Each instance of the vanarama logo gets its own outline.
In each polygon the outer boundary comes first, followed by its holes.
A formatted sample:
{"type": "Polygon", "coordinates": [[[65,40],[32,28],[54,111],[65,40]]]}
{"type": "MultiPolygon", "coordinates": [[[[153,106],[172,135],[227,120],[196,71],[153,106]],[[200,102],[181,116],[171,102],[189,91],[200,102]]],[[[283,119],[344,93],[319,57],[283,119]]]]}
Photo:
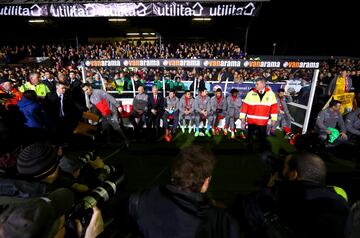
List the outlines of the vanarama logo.
{"type": "Polygon", "coordinates": [[[204,66],[207,67],[241,67],[241,61],[231,60],[209,60],[211,61],[206,60],[205,62],[204,60],[204,66]]]}
{"type": "Polygon", "coordinates": [[[200,60],[164,60],[163,63],[164,66],[173,67],[200,67],[200,60]]]}
{"type": "Polygon", "coordinates": [[[92,61],[86,61],[85,64],[86,66],[95,67],[112,66],[121,66],[121,62],[118,60],[110,60],[106,61],[102,60],[96,60],[92,61]]]}
{"type": "Polygon", "coordinates": [[[135,67],[156,67],[160,66],[160,61],[158,60],[126,60],[123,62],[124,66],[135,67]]]}
{"type": "Polygon", "coordinates": [[[319,68],[319,62],[300,62],[297,61],[293,62],[284,62],[283,66],[285,67],[292,68],[319,68]]]}
{"type": "Polygon", "coordinates": [[[257,68],[279,68],[280,66],[280,62],[278,61],[245,61],[244,63],[244,67],[257,68]]]}

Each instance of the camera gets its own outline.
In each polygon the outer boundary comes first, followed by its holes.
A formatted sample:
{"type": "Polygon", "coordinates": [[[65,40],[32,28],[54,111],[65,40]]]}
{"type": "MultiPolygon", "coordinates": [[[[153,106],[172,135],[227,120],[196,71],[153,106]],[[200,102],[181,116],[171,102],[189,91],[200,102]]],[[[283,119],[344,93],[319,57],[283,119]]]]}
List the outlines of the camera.
{"type": "Polygon", "coordinates": [[[288,227],[283,224],[277,214],[270,212],[264,214],[264,227],[269,238],[290,238],[295,236],[293,234],[288,227]]]}
{"type": "Polygon", "coordinates": [[[285,160],[288,154],[284,149],[280,149],[277,156],[276,154],[269,152],[262,153],[260,158],[263,163],[270,166],[271,170],[271,174],[275,174],[277,171],[281,176],[284,165],[285,160]]]}
{"type": "Polygon", "coordinates": [[[74,221],[79,220],[83,228],[84,233],[86,228],[89,224],[93,213],[92,207],[97,206],[101,208],[102,204],[106,203],[110,199],[115,196],[120,186],[125,180],[125,174],[122,174],[112,178],[110,178],[102,183],[102,184],[93,190],[78,203],[72,209],[67,218],[67,222],[66,226],[72,231],[71,233],[75,234],[76,228],[74,221]]]}
{"type": "Polygon", "coordinates": [[[104,182],[110,178],[108,177],[114,177],[117,175],[121,175],[123,172],[121,168],[121,166],[113,165],[106,165],[106,163],[102,169],[98,169],[97,172],[96,177],[99,182],[104,182]]]}
{"type": "Polygon", "coordinates": [[[80,155],[78,158],[83,164],[85,164],[89,161],[92,160],[90,161],[94,161],[96,159],[95,152],[96,151],[89,151],[85,153],[80,155]]]}

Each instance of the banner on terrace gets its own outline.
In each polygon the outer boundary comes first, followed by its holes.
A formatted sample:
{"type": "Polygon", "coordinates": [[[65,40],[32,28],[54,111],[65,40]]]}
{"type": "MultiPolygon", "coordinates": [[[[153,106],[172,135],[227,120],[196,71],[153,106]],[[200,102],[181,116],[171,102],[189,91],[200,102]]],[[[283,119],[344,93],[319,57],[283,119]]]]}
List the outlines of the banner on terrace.
{"type": "Polygon", "coordinates": [[[189,68],[253,68],[267,68],[310,69],[315,69],[319,68],[319,62],[309,61],[283,61],[285,60],[277,61],[249,60],[245,60],[203,59],[120,59],[118,60],[88,60],[84,62],[86,67],[155,67],[176,68],[180,67],[189,68]]]}

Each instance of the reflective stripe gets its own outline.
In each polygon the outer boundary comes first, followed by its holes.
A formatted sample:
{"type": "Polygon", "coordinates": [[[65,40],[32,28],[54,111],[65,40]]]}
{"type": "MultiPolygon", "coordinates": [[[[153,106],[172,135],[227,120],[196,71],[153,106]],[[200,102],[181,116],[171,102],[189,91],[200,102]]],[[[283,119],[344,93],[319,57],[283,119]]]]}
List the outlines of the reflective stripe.
{"type": "Polygon", "coordinates": [[[270,117],[261,116],[249,115],[246,117],[254,119],[268,120],[269,118],[270,117]]]}
{"type": "Polygon", "coordinates": [[[275,103],[270,103],[260,102],[254,103],[250,102],[246,104],[249,104],[247,105],[254,106],[271,106],[275,103]]]}

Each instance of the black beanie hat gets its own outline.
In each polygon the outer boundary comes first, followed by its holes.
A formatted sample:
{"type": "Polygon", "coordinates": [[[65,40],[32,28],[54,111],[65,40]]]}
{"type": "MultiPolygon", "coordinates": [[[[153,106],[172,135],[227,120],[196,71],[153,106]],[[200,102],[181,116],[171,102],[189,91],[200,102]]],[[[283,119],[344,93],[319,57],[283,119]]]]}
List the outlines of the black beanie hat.
{"type": "Polygon", "coordinates": [[[58,159],[56,151],[51,145],[45,144],[36,143],[31,145],[27,147],[18,155],[17,162],[17,169],[19,174],[25,176],[41,179],[45,178],[51,174],[54,173],[58,166],[58,159]]]}

